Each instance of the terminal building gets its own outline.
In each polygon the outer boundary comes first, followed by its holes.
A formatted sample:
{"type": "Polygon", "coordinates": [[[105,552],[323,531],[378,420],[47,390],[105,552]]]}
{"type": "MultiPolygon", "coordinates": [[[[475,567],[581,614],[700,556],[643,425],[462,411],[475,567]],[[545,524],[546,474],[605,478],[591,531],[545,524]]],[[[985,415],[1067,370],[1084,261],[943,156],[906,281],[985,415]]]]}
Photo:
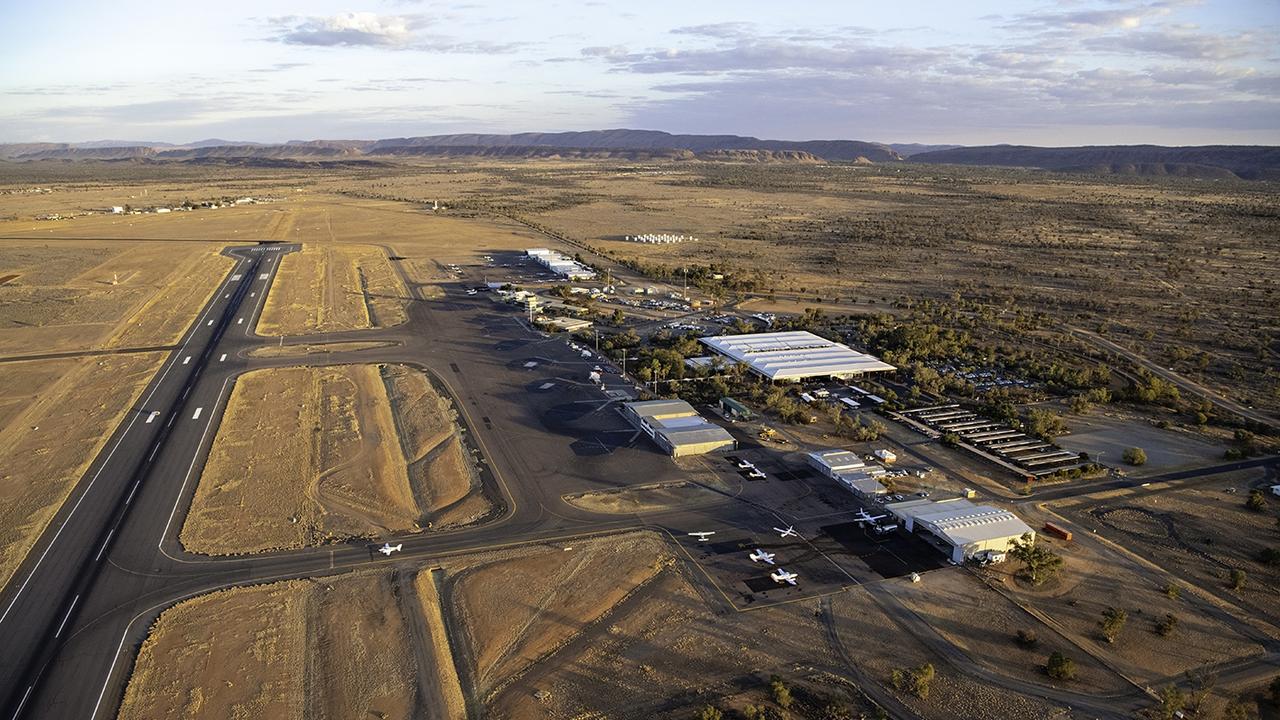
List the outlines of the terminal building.
{"type": "Polygon", "coordinates": [[[571,280],[589,280],[596,278],[596,273],[584,265],[556,251],[543,248],[526,249],[526,255],[556,274],[571,280]]]}
{"type": "Polygon", "coordinates": [[[896,517],[906,530],[921,536],[947,553],[953,562],[960,563],[970,559],[1001,562],[1014,541],[1029,533],[1033,540],[1036,532],[1010,511],[992,506],[975,504],[963,498],[938,501],[919,499],[887,504],[885,508],[896,517]]]}
{"type": "Polygon", "coordinates": [[[679,457],[706,453],[721,449],[735,449],[736,441],[727,431],[701,417],[690,404],[682,400],[653,400],[624,403],[624,413],[629,421],[652,438],[662,449],[673,457],[679,457]]]}
{"type": "Polygon", "coordinates": [[[731,361],[743,363],[753,372],[772,381],[782,382],[831,377],[845,379],[857,377],[870,373],[895,371],[895,367],[883,362],[874,356],[856,351],[846,345],[831,341],[806,331],[785,331],[700,338],[700,342],[714,352],[727,358],[731,361]]]}

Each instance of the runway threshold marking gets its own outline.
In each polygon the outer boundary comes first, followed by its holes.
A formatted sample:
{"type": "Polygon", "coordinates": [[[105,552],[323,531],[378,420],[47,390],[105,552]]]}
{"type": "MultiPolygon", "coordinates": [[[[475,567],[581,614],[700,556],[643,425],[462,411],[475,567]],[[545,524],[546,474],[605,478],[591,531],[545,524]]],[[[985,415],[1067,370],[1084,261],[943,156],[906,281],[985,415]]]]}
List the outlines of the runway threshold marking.
{"type": "Polygon", "coordinates": [[[232,276],[231,280],[234,281],[240,280],[242,276],[242,274],[238,273],[232,276]]]}
{"type": "Polygon", "coordinates": [[[259,275],[259,280],[267,280],[269,277],[269,273],[263,273],[259,275]]]}
{"type": "Polygon", "coordinates": [[[202,407],[198,407],[195,411],[192,417],[193,421],[199,419],[203,409],[202,407]]]}

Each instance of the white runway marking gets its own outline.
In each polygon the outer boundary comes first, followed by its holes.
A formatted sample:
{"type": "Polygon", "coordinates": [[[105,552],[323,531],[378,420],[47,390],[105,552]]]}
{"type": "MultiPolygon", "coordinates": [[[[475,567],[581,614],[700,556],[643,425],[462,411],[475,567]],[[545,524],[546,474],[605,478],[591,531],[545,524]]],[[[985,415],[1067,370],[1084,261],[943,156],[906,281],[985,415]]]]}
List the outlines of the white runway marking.
{"type": "Polygon", "coordinates": [[[148,416],[145,422],[147,424],[151,424],[158,415],[158,411],[152,411],[148,416]]]}
{"type": "Polygon", "coordinates": [[[209,320],[207,324],[207,326],[212,326],[213,322],[214,322],[213,320],[209,320]]]}
{"type": "Polygon", "coordinates": [[[255,292],[251,292],[250,295],[250,297],[252,297],[256,296],[256,294],[255,292]]]}
{"type": "Polygon", "coordinates": [[[74,599],[55,634],[55,638],[60,636],[74,608],[78,602],[80,596],[78,594],[74,599]]]}
{"type": "Polygon", "coordinates": [[[243,322],[243,318],[239,318],[237,321],[237,324],[242,324],[243,322]]]}
{"type": "Polygon", "coordinates": [[[259,277],[260,280],[265,280],[269,278],[269,273],[261,273],[259,277]]]}
{"type": "Polygon", "coordinates": [[[182,365],[185,365],[189,363],[191,359],[191,356],[187,356],[183,361],[182,365]]]}
{"type": "Polygon", "coordinates": [[[195,411],[192,417],[193,421],[199,418],[202,412],[203,408],[199,406],[195,411]]]}
{"type": "Polygon", "coordinates": [[[103,553],[109,544],[110,540],[114,533],[115,528],[112,528],[97,554],[95,558],[95,563],[101,559],[103,553]]]}
{"type": "Polygon", "coordinates": [[[237,273],[232,276],[231,280],[234,281],[240,280],[242,276],[242,274],[237,273]]]}
{"type": "Polygon", "coordinates": [[[222,354],[219,360],[219,362],[224,362],[227,356],[226,354],[222,354]]]}

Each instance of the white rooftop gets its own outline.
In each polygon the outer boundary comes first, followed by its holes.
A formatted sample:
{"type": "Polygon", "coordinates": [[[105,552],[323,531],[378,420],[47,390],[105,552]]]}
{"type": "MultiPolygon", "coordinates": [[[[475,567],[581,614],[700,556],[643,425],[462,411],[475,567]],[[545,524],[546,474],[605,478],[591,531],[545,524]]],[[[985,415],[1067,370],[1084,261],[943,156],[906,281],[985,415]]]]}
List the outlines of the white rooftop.
{"type": "Polygon", "coordinates": [[[1020,537],[1024,534],[1034,532],[1029,526],[1010,511],[987,505],[977,505],[963,498],[942,501],[916,500],[891,504],[887,507],[900,517],[910,516],[915,523],[948,540],[953,546],[962,547],[972,544],[1020,537]]]}
{"type": "Polygon", "coordinates": [[[812,377],[857,375],[869,372],[891,371],[897,368],[874,357],[806,331],[773,332],[700,338],[700,342],[711,349],[736,361],[745,363],[754,371],[772,380],[795,380],[812,377]]]}

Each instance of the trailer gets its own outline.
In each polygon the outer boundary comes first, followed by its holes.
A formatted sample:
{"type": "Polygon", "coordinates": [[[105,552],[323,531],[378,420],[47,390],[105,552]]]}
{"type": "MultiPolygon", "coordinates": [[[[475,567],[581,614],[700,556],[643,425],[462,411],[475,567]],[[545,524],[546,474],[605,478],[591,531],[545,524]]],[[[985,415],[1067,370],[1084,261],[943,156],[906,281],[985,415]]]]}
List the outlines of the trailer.
{"type": "Polygon", "coordinates": [[[1072,541],[1073,535],[1071,531],[1061,527],[1051,522],[1047,522],[1044,524],[1043,531],[1048,534],[1052,535],[1066,541],[1072,541]]]}

